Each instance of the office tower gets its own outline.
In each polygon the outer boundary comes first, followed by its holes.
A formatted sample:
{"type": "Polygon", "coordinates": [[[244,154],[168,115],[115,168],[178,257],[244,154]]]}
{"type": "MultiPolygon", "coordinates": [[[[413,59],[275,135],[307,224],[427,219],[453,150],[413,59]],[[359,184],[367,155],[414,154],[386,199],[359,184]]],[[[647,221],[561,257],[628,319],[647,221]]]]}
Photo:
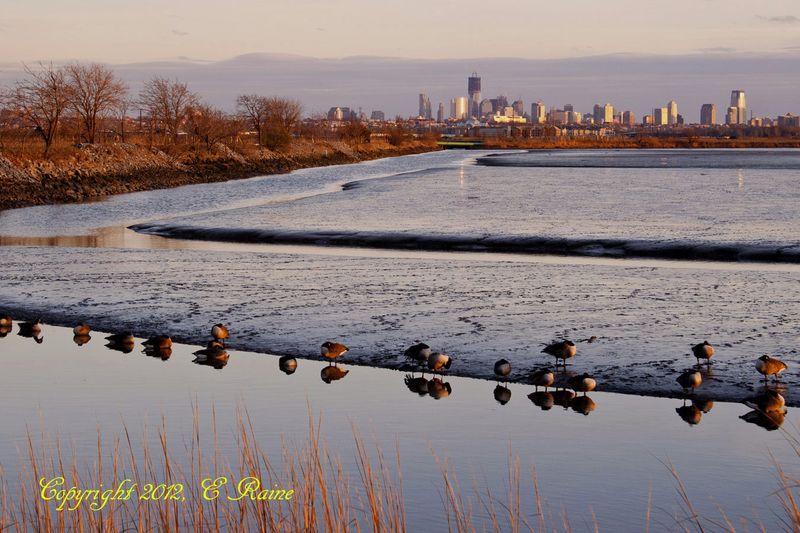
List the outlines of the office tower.
{"type": "Polygon", "coordinates": [[[432,118],[432,109],[430,100],[428,96],[423,93],[419,93],[419,112],[418,116],[422,118],[428,119],[432,118]]]}
{"type": "Polygon", "coordinates": [[[545,106],[543,102],[539,101],[531,104],[531,122],[537,124],[541,124],[546,122],[546,118],[547,112],[545,106]]]}
{"type": "Polygon", "coordinates": [[[613,124],[614,108],[610,103],[606,103],[603,107],[603,123],[613,124]]]}
{"type": "Polygon", "coordinates": [[[580,112],[570,111],[565,111],[566,114],[567,112],[567,120],[568,124],[580,124],[582,121],[582,116],[580,112]]]}
{"type": "Polygon", "coordinates": [[[459,96],[451,100],[451,118],[458,120],[463,120],[468,118],[469,108],[469,101],[467,97],[463,96],[459,96]]]}
{"type": "Polygon", "coordinates": [[[512,103],[512,107],[516,116],[520,117],[524,115],[524,103],[522,99],[520,99],[522,98],[518,99],[512,103]]]}
{"type": "Polygon", "coordinates": [[[676,102],[672,99],[667,105],[668,125],[677,125],[678,121],[678,107],[676,102]]]}
{"type": "Polygon", "coordinates": [[[349,107],[333,107],[329,109],[327,116],[328,120],[333,121],[341,121],[352,120],[355,114],[349,107]]]}
{"type": "Polygon", "coordinates": [[[468,79],[468,93],[470,109],[469,110],[470,116],[474,117],[479,116],[480,111],[481,93],[481,78],[474,71],[468,79]]]}
{"type": "Polygon", "coordinates": [[[479,111],[479,116],[482,117],[493,114],[493,105],[490,99],[484,99],[480,102],[479,111]]]}
{"type": "Polygon", "coordinates": [[[594,124],[598,125],[603,123],[603,107],[596,103],[593,107],[593,111],[592,116],[593,116],[594,124]]]}
{"type": "Polygon", "coordinates": [[[737,110],[737,118],[734,124],[745,124],[747,121],[747,111],[745,93],[743,90],[733,90],[731,94],[731,100],[730,107],[735,107],[737,110]]]}
{"type": "Polygon", "coordinates": [[[628,126],[634,126],[635,124],[635,116],[633,112],[629,111],[626,111],[622,113],[622,119],[621,121],[623,125],[628,126]]]}
{"type": "Polygon", "coordinates": [[[441,101],[438,106],[437,115],[437,122],[443,122],[445,118],[445,107],[444,105],[441,101]]]}
{"type": "Polygon", "coordinates": [[[739,108],[735,106],[730,106],[727,111],[726,116],[726,124],[731,125],[735,125],[739,123],[739,108]]]}
{"type": "Polygon", "coordinates": [[[666,107],[656,108],[653,111],[653,124],[657,126],[662,126],[668,124],[668,111],[666,107]]]}
{"type": "Polygon", "coordinates": [[[574,110],[574,108],[572,104],[565,104],[563,110],[569,112],[573,112],[574,110]]]}
{"type": "Polygon", "coordinates": [[[643,126],[652,125],[654,124],[654,116],[651,114],[649,114],[644,116],[642,120],[642,124],[643,126]]]}
{"type": "Polygon", "coordinates": [[[717,120],[716,113],[716,108],[715,104],[702,104],[700,116],[702,125],[712,125],[716,124],[717,120]]]}
{"type": "Polygon", "coordinates": [[[374,121],[384,121],[385,119],[385,115],[383,111],[377,110],[373,110],[375,111],[372,111],[370,119],[374,121]]]}

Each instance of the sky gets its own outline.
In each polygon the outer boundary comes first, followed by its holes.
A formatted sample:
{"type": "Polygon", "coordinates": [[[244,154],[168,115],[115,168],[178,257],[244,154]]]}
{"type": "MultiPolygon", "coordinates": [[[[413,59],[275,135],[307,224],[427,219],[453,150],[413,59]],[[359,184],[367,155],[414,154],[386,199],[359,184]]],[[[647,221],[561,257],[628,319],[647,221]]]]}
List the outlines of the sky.
{"type": "Polygon", "coordinates": [[[0,84],[16,75],[22,62],[100,61],[116,66],[134,86],[154,72],[190,79],[203,96],[223,107],[236,96],[218,85],[222,74],[231,85],[242,84],[259,91],[278,91],[301,97],[309,113],[335,105],[361,106],[406,115],[415,112],[418,92],[429,92],[435,104],[465,92],[465,77],[474,69],[484,75],[484,96],[504,94],[514,98],[551,100],[547,104],[573,103],[584,110],[593,103],[634,98],[623,103],[639,114],[679,96],[694,112],[697,102],[709,101],[724,106],[732,88],[744,88],[765,112],[800,111],[784,85],[793,84],[800,65],[800,3],[796,0],[603,0],[507,0],[499,4],[473,0],[236,0],[225,3],[207,0],[0,0],[0,84]],[[633,68],[659,74],[660,64],[671,77],[661,84],[637,76],[633,68]],[[271,68],[261,76],[229,66],[243,57],[250,68],[271,68]],[[641,88],[653,94],[631,94],[629,83],[645,83],[641,88]],[[694,89],[675,82],[685,75],[691,78],[694,89]],[[305,68],[305,76],[293,71],[287,60],[305,68]],[[741,74],[752,67],[759,72],[743,80],[741,74]],[[689,66],[686,73],[675,67],[676,60],[689,66]],[[361,81],[357,84],[340,78],[346,74],[361,81]],[[763,78],[790,75],[785,82],[763,78]],[[378,90],[384,90],[385,101],[375,99],[378,90]],[[402,64],[403,78],[391,67],[402,64]],[[569,97],[571,102],[553,101],[569,97]]]}

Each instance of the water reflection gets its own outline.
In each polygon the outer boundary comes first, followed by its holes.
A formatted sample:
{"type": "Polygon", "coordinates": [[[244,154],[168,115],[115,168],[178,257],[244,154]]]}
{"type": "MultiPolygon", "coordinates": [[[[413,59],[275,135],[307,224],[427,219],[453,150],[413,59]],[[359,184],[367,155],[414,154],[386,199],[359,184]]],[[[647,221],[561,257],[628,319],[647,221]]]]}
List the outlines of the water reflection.
{"type": "Polygon", "coordinates": [[[555,403],[554,397],[552,393],[544,391],[536,391],[528,395],[528,397],[533,403],[535,405],[545,411],[551,410],[555,403]]]}
{"type": "Polygon", "coordinates": [[[437,400],[445,398],[452,394],[452,388],[451,384],[438,377],[434,377],[429,380],[424,375],[417,376],[413,373],[404,375],[404,383],[409,391],[421,397],[429,396],[437,400]]]}
{"type": "Polygon", "coordinates": [[[320,376],[323,382],[327,384],[340,380],[347,376],[349,370],[344,369],[338,366],[331,365],[329,366],[323,367],[320,373],[320,376]]]}
{"type": "Polygon", "coordinates": [[[506,405],[510,401],[512,393],[510,389],[505,386],[498,384],[495,388],[493,392],[494,399],[501,405],[506,405]]]}
{"type": "Polygon", "coordinates": [[[165,361],[169,360],[172,354],[172,347],[147,347],[143,352],[146,356],[161,359],[159,360],[165,361]]]}
{"type": "Polygon", "coordinates": [[[227,351],[222,350],[222,352],[214,356],[202,355],[197,355],[192,362],[198,365],[209,366],[217,370],[222,370],[228,363],[230,357],[227,351]]]}
{"type": "Polygon", "coordinates": [[[121,352],[126,354],[132,352],[136,343],[134,336],[129,332],[124,332],[110,335],[105,337],[107,344],[105,345],[108,349],[121,352]]]}
{"type": "Polygon", "coordinates": [[[573,399],[570,403],[570,407],[572,410],[585,416],[587,416],[596,409],[596,403],[588,396],[584,394],[573,399]]]}
{"type": "Polygon", "coordinates": [[[6,325],[4,326],[0,326],[0,338],[3,338],[7,336],[12,330],[12,326],[10,325],[6,325]]]}
{"type": "Polygon", "coordinates": [[[432,378],[428,383],[428,390],[429,396],[437,400],[447,398],[452,392],[452,388],[449,382],[445,382],[438,378],[432,378]]]}
{"type": "Polygon", "coordinates": [[[297,367],[297,361],[294,357],[288,356],[284,356],[279,358],[279,369],[287,375],[291,375],[296,371],[297,367]]]}
{"type": "Polygon", "coordinates": [[[740,419],[748,423],[754,424],[767,430],[768,431],[773,431],[779,429],[785,421],[786,411],[765,413],[757,410],[753,410],[741,416],[740,419]]]}
{"type": "Polygon", "coordinates": [[[410,391],[423,397],[428,395],[428,380],[424,376],[416,377],[412,374],[406,374],[404,378],[404,382],[406,386],[410,391]]]}
{"type": "Polygon", "coordinates": [[[554,404],[563,407],[565,410],[569,408],[570,402],[577,396],[573,391],[565,389],[560,390],[556,390],[552,393],[553,399],[554,404]]]}
{"type": "Polygon", "coordinates": [[[91,340],[91,336],[88,334],[79,334],[73,336],[73,341],[78,347],[82,346],[86,344],[91,340]]]}
{"type": "Polygon", "coordinates": [[[675,410],[679,417],[691,426],[699,424],[702,418],[703,412],[693,404],[686,405],[685,403],[680,407],[676,408],[675,410]]]}
{"type": "Polygon", "coordinates": [[[37,344],[41,344],[43,342],[42,329],[42,324],[41,319],[37,319],[31,322],[22,322],[18,324],[19,328],[18,335],[25,338],[32,338],[37,344]]]}

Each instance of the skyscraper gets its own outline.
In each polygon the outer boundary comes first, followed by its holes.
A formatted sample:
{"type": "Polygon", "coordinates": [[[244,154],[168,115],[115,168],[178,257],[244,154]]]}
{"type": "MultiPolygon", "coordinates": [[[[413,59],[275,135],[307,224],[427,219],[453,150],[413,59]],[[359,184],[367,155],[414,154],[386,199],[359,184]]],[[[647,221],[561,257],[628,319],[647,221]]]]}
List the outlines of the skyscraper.
{"type": "Polygon", "coordinates": [[[735,124],[745,124],[747,121],[747,111],[745,93],[743,90],[733,90],[731,94],[731,100],[730,107],[733,108],[735,107],[737,111],[737,115],[735,124]]]}
{"type": "Polygon", "coordinates": [[[451,118],[458,120],[463,120],[469,117],[469,101],[467,97],[463,96],[459,96],[451,100],[451,118]]]}
{"type": "Polygon", "coordinates": [[[547,111],[543,102],[539,101],[531,104],[531,122],[535,124],[541,124],[546,122],[547,111]]]}
{"type": "Polygon", "coordinates": [[[445,118],[445,107],[444,105],[441,101],[438,106],[437,115],[437,122],[443,122],[445,118]]]}
{"type": "Polygon", "coordinates": [[[661,108],[655,108],[653,111],[653,124],[657,126],[668,125],[668,111],[666,107],[661,108]]]}
{"type": "Polygon", "coordinates": [[[516,116],[520,117],[524,115],[524,103],[522,99],[521,98],[519,99],[514,101],[512,104],[513,109],[516,116]]]}
{"type": "Polygon", "coordinates": [[[676,125],[678,122],[678,107],[676,102],[673,100],[668,103],[667,108],[667,121],[668,125],[676,125]]]}
{"type": "Polygon", "coordinates": [[[468,94],[470,107],[469,112],[470,116],[475,117],[480,116],[481,86],[481,78],[474,71],[468,79],[468,94]]]}
{"type": "Polygon", "coordinates": [[[734,106],[729,106],[726,115],[726,125],[734,125],[738,124],[739,116],[739,111],[738,107],[734,106]]]}
{"type": "Polygon", "coordinates": [[[702,125],[712,125],[716,124],[717,120],[716,113],[716,108],[715,104],[703,104],[701,108],[701,113],[700,113],[702,125]]]}
{"type": "Polygon", "coordinates": [[[422,118],[428,119],[432,119],[432,111],[431,102],[428,96],[423,93],[419,93],[419,112],[418,116],[422,118]]]}

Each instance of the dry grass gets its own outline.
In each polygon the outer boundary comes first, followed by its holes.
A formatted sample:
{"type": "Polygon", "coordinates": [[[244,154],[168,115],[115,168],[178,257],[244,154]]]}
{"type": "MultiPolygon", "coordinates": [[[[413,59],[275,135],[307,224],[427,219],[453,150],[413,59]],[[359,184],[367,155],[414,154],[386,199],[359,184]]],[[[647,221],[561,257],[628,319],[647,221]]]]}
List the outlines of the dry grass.
{"type": "MultiPolygon", "coordinates": [[[[60,438],[29,432],[19,481],[12,494],[5,484],[0,499],[0,531],[184,531],[207,532],[286,531],[409,531],[399,448],[388,458],[377,444],[369,445],[356,427],[352,427],[355,469],[348,473],[341,458],[333,453],[320,436],[321,418],[309,414],[308,437],[298,446],[284,440],[275,463],[258,443],[253,422],[244,408],[239,408],[235,424],[233,453],[221,450],[216,415],[212,410],[209,430],[202,430],[198,406],[193,405],[193,432],[181,443],[170,442],[170,431],[163,419],[152,439],[145,427],[140,438],[134,438],[124,423],[122,433],[108,441],[98,428],[95,457],[87,458],[64,446],[60,438]],[[139,502],[135,492],[129,500],[110,501],[102,510],[92,510],[86,501],[73,511],[59,511],[55,502],[41,500],[38,479],[64,476],[67,485],[88,488],[115,486],[121,479],[130,478],[139,488],[150,482],[185,485],[185,501],[166,499],[139,502]],[[265,488],[279,487],[296,491],[289,501],[255,502],[250,500],[226,501],[224,489],[220,498],[206,501],[203,496],[202,480],[225,475],[234,482],[250,476],[262,480],[265,488]]],[[[449,531],[464,533],[486,531],[519,533],[524,532],[574,531],[567,509],[552,511],[543,501],[535,470],[530,473],[530,487],[525,489],[519,458],[509,449],[505,494],[496,494],[477,485],[471,490],[463,490],[449,461],[432,452],[440,474],[441,517],[430,517],[443,523],[449,531]]],[[[686,531],[738,531],[721,508],[717,517],[701,517],[675,467],[668,460],[663,463],[673,478],[681,506],[671,529],[686,531]]],[[[784,512],[782,519],[786,531],[800,531],[800,510],[798,506],[798,481],[775,464],[782,488],[775,494],[784,512]]],[[[652,490],[643,517],[642,531],[650,531],[652,490]]],[[[600,532],[600,526],[590,507],[592,521],[582,528],[600,532]]],[[[800,458],[800,445],[794,440],[795,450],[800,458]]]]}

